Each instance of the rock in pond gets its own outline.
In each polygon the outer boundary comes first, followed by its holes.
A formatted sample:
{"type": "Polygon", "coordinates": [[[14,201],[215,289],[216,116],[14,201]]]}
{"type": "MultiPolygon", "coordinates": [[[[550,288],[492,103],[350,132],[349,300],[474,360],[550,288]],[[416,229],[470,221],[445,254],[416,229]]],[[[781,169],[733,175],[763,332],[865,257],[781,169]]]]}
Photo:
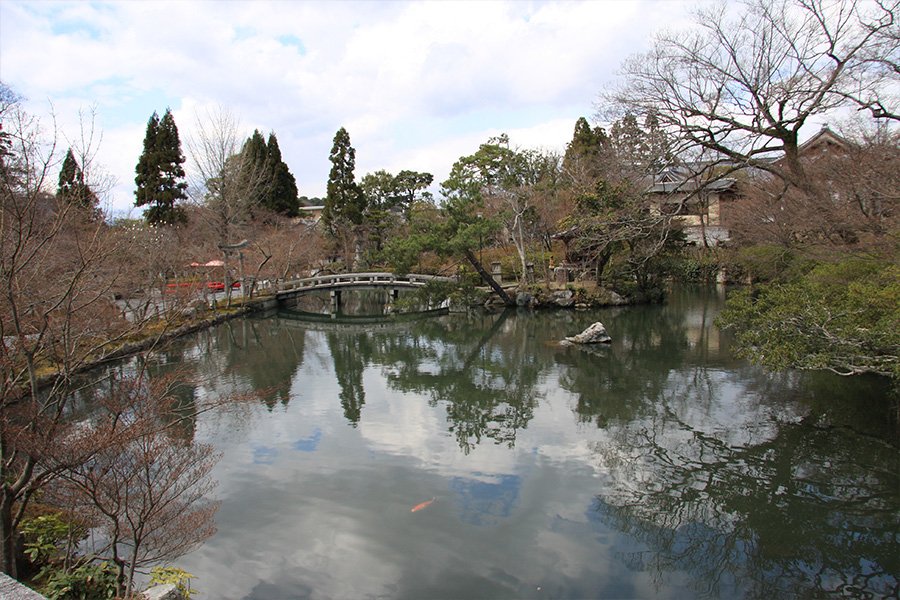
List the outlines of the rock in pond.
{"type": "Polygon", "coordinates": [[[600,322],[595,322],[581,333],[575,336],[566,337],[565,340],[572,343],[582,344],[603,343],[607,343],[611,342],[611,338],[608,334],[604,325],[600,322]]]}

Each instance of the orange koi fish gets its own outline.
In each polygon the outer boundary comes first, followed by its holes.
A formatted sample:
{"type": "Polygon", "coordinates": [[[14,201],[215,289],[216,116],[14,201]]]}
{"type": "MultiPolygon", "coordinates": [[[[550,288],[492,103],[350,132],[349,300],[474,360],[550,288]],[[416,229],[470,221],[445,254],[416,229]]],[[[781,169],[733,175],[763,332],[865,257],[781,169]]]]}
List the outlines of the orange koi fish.
{"type": "Polygon", "coordinates": [[[422,503],[418,505],[411,509],[411,512],[415,512],[425,508],[426,507],[431,504],[435,501],[435,497],[430,500],[422,503]]]}

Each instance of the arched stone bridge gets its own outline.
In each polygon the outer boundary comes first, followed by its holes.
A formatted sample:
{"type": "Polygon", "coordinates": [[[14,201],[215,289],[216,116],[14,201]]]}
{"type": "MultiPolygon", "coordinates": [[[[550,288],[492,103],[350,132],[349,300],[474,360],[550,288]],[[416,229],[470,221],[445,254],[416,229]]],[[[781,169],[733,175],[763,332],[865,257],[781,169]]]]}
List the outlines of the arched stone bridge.
{"type": "Polygon", "coordinates": [[[320,276],[308,278],[291,280],[279,283],[275,295],[280,304],[297,297],[312,293],[323,292],[331,292],[333,307],[337,308],[341,301],[341,292],[345,290],[358,290],[387,289],[397,291],[401,289],[417,289],[432,281],[452,281],[447,277],[418,274],[397,275],[383,272],[372,272],[368,273],[350,273],[320,276]]]}

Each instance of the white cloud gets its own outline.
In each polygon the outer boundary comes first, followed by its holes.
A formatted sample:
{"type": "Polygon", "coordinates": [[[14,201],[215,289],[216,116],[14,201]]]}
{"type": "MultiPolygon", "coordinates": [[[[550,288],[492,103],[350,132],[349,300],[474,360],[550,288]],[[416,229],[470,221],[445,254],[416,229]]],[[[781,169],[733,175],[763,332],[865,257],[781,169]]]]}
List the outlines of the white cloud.
{"type": "Polygon", "coordinates": [[[568,139],[577,117],[592,114],[592,102],[623,58],[642,48],[651,29],[683,17],[682,2],[426,2],[404,3],[348,2],[188,2],[37,3],[6,1],[0,4],[0,71],[5,82],[32,99],[27,109],[45,115],[48,97],[62,113],[95,103],[106,134],[99,158],[119,179],[114,206],[126,210],[132,202],[133,172],[141,150],[142,132],[151,113],[171,106],[184,141],[194,123],[188,105],[218,104],[230,108],[251,130],[275,131],[284,156],[305,195],[323,195],[329,168],[327,157],[335,130],[345,125],[357,150],[358,177],[376,168],[429,170],[439,182],[458,156],[471,153],[492,134],[507,131],[519,146],[557,146],[568,139]]]}

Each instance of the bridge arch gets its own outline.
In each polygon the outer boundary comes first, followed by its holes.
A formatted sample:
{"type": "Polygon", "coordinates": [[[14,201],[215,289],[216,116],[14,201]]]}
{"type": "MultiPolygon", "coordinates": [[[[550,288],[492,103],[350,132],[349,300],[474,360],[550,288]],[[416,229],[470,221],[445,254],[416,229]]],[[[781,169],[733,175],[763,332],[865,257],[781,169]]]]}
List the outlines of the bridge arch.
{"type": "Polygon", "coordinates": [[[418,274],[399,275],[383,272],[367,272],[365,273],[349,273],[319,276],[292,280],[283,282],[278,285],[275,295],[279,304],[283,304],[295,298],[312,293],[325,292],[331,292],[333,305],[335,309],[340,305],[342,290],[361,290],[384,289],[394,290],[407,289],[418,289],[433,281],[452,281],[447,277],[418,274]]]}

